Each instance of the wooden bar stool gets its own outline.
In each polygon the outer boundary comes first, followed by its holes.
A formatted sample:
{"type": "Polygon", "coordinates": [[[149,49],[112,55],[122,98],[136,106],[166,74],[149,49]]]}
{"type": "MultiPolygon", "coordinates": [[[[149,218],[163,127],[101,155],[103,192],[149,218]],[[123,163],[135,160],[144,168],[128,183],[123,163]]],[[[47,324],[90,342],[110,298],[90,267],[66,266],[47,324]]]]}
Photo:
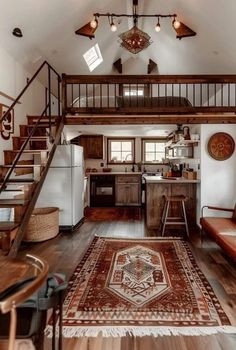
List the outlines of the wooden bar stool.
{"type": "Polygon", "coordinates": [[[185,203],[187,199],[188,198],[183,195],[178,195],[180,196],[164,196],[165,198],[165,202],[161,220],[162,228],[162,236],[164,236],[166,225],[184,225],[186,230],[187,235],[189,238],[189,232],[187,220],[185,207],[185,203]],[[173,201],[174,202],[181,204],[179,210],[180,210],[182,215],[180,216],[171,216],[169,215],[170,205],[173,201]]]}

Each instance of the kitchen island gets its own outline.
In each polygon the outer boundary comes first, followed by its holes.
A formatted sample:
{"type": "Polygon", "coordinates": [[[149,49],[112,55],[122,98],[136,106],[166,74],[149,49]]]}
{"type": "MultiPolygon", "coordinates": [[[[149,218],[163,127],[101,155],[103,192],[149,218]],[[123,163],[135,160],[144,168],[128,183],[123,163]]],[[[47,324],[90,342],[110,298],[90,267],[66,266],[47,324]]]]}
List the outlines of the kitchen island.
{"type": "MultiPolygon", "coordinates": [[[[164,196],[168,196],[183,195],[187,197],[186,206],[187,219],[189,224],[196,225],[196,211],[197,191],[197,187],[199,183],[200,185],[200,180],[190,180],[183,178],[163,178],[159,176],[145,176],[146,190],[146,196],[145,200],[146,206],[146,224],[148,228],[159,229],[164,205],[164,196]]],[[[173,216],[179,216],[178,211],[179,208],[173,204],[171,208],[171,212],[173,216]]]]}

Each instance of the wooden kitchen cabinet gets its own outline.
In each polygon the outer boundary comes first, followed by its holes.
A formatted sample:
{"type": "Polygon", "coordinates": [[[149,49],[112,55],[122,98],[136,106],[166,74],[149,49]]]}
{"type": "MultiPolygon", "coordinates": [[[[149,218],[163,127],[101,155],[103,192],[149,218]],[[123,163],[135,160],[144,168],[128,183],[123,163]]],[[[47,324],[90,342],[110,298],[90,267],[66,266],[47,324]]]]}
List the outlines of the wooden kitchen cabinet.
{"type": "Polygon", "coordinates": [[[83,147],[84,151],[84,159],[103,159],[104,157],[104,139],[103,135],[81,135],[70,141],[72,142],[70,143],[74,143],[83,147]]]}
{"type": "Polygon", "coordinates": [[[119,206],[137,206],[141,205],[141,176],[139,175],[122,175],[120,176],[116,176],[116,184],[115,188],[116,194],[116,205],[119,206]]]}

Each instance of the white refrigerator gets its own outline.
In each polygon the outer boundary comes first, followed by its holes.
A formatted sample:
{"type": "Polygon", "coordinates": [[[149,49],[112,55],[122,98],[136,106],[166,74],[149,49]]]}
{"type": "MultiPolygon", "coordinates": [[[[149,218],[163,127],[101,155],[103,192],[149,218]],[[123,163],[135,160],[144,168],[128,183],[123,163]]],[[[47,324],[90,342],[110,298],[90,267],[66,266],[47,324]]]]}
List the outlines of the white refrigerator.
{"type": "Polygon", "coordinates": [[[57,148],[37,202],[35,207],[59,207],[59,225],[63,228],[68,229],[72,229],[83,220],[83,215],[84,205],[83,201],[84,179],[83,154],[83,148],[76,145],[59,145],[57,148]]]}

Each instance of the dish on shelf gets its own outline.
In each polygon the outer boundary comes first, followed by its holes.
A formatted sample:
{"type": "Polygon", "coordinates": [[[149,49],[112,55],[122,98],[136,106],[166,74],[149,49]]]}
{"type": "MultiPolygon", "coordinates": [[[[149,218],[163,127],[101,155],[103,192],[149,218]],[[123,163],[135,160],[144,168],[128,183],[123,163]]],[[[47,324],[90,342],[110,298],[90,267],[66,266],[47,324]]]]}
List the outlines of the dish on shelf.
{"type": "Polygon", "coordinates": [[[102,171],[105,172],[111,172],[112,170],[112,168],[103,168],[102,171]]]}

